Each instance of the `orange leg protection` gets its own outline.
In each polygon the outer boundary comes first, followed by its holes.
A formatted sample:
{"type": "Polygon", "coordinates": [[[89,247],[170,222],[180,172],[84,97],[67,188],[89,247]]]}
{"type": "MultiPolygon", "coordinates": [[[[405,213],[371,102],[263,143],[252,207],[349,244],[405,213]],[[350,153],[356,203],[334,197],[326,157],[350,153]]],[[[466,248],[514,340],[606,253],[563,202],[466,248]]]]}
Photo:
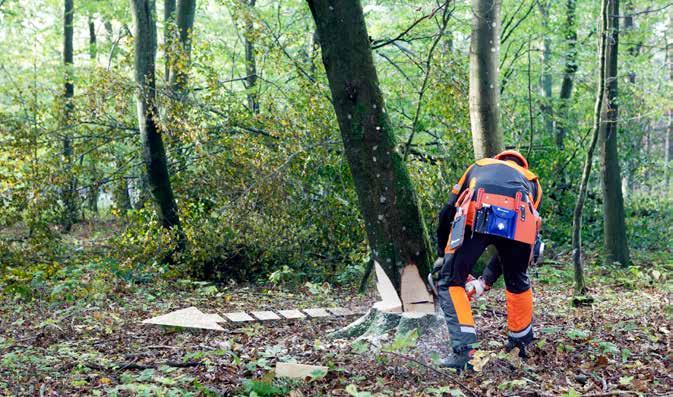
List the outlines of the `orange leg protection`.
{"type": "Polygon", "coordinates": [[[522,337],[529,333],[532,322],[533,314],[533,302],[532,289],[529,289],[521,293],[514,293],[506,291],[508,326],[510,332],[510,336],[515,338],[522,337]]]}

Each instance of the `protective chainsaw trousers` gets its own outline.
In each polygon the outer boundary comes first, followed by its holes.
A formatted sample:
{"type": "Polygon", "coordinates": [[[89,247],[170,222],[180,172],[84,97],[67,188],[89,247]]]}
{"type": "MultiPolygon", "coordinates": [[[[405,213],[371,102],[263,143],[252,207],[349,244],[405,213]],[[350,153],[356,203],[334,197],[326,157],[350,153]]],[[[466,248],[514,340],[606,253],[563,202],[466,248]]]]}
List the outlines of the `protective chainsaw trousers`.
{"type": "Polygon", "coordinates": [[[533,310],[532,293],[527,271],[531,258],[531,245],[487,234],[474,233],[468,228],[465,233],[464,243],[452,254],[445,254],[444,263],[439,275],[438,290],[440,305],[445,315],[454,351],[459,352],[472,348],[477,341],[475,324],[469,301],[464,288],[468,276],[472,271],[474,264],[489,245],[494,245],[498,252],[497,258],[488,264],[482,276],[488,285],[492,285],[501,274],[505,277],[509,341],[515,344],[528,344],[533,338],[532,324],[533,310]]]}

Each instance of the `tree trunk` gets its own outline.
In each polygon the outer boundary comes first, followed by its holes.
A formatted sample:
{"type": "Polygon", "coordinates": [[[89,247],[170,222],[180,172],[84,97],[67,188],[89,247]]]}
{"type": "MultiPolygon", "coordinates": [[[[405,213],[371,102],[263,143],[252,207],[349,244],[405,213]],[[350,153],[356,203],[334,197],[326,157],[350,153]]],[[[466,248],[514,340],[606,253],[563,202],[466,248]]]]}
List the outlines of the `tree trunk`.
{"type": "Polygon", "coordinates": [[[364,220],[373,259],[379,262],[399,293],[400,289],[401,269],[408,263],[416,264],[424,280],[430,268],[431,251],[426,228],[412,183],[405,164],[397,147],[397,141],[385,108],[371,51],[370,44],[360,0],[307,0],[316,25],[334,107],[364,220]]]}
{"type": "MultiPolygon", "coordinates": [[[[665,143],[665,155],[666,185],[670,190],[671,186],[671,177],[673,174],[673,166],[671,162],[673,161],[673,109],[668,109],[668,125],[665,143]]],[[[667,58],[669,70],[669,84],[673,83],[673,43],[667,42],[667,58]]],[[[669,28],[672,34],[673,32],[673,14],[671,14],[669,18],[669,28]]]]}
{"type": "Polygon", "coordinates": [[[597,144],[602,122],[602,111],[605,98],[606,62],[608,26],[607,4],[611,0],[603,0],[601,10],[601,24],[599,54],[599,72],[598,85],[594,110],[594,119],[592,139],[587,152],[576,203],[573,214],[572,241],[572,252],[575,275],[575,295],[579,296],[586,294],[586,286],[584,276],[582,258],[582,245],[581,236],[583,208],[586,197],[592,166],[594,152],[597,144]]]}
{"type": "MultiPolygon", "coordinates": [[[[664,156],[664,161],[666,173],[666,187],[671,191],[671,174],[673,174],[673,167],[670,162],[673,161],[673,109],[668,109],[668,130],[666,134],[666,144],[664,156]]],[[[673,71],[671,73],[673,76],[673,71]]]]}
{"type": "Polygon", "coordinates": [[[89,51],[90,59],[95,63],[97,56],[97,40],[95,28],[95,23],[93,17],[89,16],[88,20],[89,36],[89,51]]]}
{"type": "Polygon", "coordinates": [[[501,0],[472,0],[472,21],[470,51],[469,57],[470,61],[469,106],[472,136],[475,158],[491,157],[503,150],[504,146],[504,140],[502,132],[499,128],[499,74],[498,70],[499,48],[500,12],[501,0]]]}
{"type": "Polygon", "coordinates": [[[65,174],[66,183],[64,184],[62,196],[63,204],[62,225],[65,232],[69,232],[77,218],[77,206],[76,202],[77,194],[77,182],[73,172],[72,120],[74,88],[73,57],[73,0],[64,0],[64,37],[63,56],[65,73],[64,78],[64,111],[63,115],[64,125],[64,132],[62,142],[62,152],[64,160],[65,174]]]}
{"type": "Polygon", "coordinates": [[[602,122],[599,134],[599,141],[601,149],[602,182],[603,198],[605,259],[608,264],[616,262],[626,266],[630,263],[626,232],[624,204],[621,186],[621,176],[618,152],[618,53],[619,25],[619,0],[608,0],[608,45],[606,53],[606,84],[607,96],[603,106],[602,122]]]}
{"type": "Polygon", "coordinates": [[[176,26],[175,25],[176,0],[165,0],[164,3],[164,45],[165,49],[164,56],[164,62],[165,72],[164,79],[168,82],[170,78],[171,59],[171,55],[174,36],[176,26]]]}
{"type": "Polygon", "coordinates": [[[551,34],[549,30],[549,10],[551,6],[551,2],[543,3],[538,1],[538,6],[542,19],[542,23],[545,34],[543,40],[542,63],[541,90],[544,101],[542,105],[542,112],[545,131],[550,136],[554,134],[552,98],[552,54],[551,45],[552,41],[551,34]]]}
{"type": "MultiPolygon", "coordinates": [[[[256,90],[257,79],[256,60],[255,50],[253,41],[254,35],[254,29],[252,15],[247,15],[244,38],[245,44],[246,86],[248,105],[253,114],[259,114],[259,107],[256,90]]],[[[249,11],[251,12],[255,6],[256,0],[248,0],[249,11]]]]}
{"type": "Polygon", "coordinates": [[[194,23],[196,2],[195,0],[177,0],[176,21],[179,44],[179,50],[171,55],[175,58],[170,64],[169,79],[169,83],[172,90],[180,99],[186,94],[188,80],[188,76],[191,59],[191,37],[194,23]]]}
{"type": "Polygon", "coordinates": [[[573,87],[574,79],[577,69],[577,34],[575,18],[576,10],[576,0],[567,0],[566,7],[566,16],[565,37],[567,45],[565,60],[565,66],[560,94],[559,117],[557,120],[556,141],[557,147],[562,150],[564,149],[564,138],[567,133],[568,123],[568,109],[573,87]]]}
{"type": "Polygon", "coordinates": [[[134,28],[135,66],[135,78],[137,89],[137,110],[143,150],[143,158],[152,195],[158,207],[158,216],[163,227],[168,229],[173,228],[177,229],[180,242],[179,249],[183,248],[184,240],[181,230],[177,207],[170,181],[165,151],[161,135],[155,120],[158,115],[155,95],[156,85],[155,81],[156,27],[154,18],[155,8],[154,0],[131,0],[134,28]]]}
{"type": "MultiPolygon", "coordinates": [[[[634,17],[633,15],[634,11],[633,2],[627,2],[625,7],[626,9],[624,19],[624,33],[628,33],[634,30],[634,17]]],[[[635,43],[628,46],[628,53],[631,57],[635,57],[639,54],[640,50],[640,44],[635,43]]],[[[636,82],[636,78],[637,74],[634,70],[630,69],[628,72],[628,79],[629,83],[633,84],[636,82]]]]}
{"type": "Polygon", "coordinates": [[[121,177],[115,185],[113,192],[113,201],[115,206],[122,216],[124,216],[128,210],[132,208],[131,204],[131,200],[128,187],[128,182],[126,177],[121,177]]]}
{"type": "MultiPolygon", "coordinates": [[[[91,176],[91,182],[88,191],[88,198],[89,210],[94,214],[98,214],[98,203],[100,187],[98,171],[96,164],[96,154],[97,150],[93,149],[89,155],[90,159],[89,166],[90,168],[89,172],[91,176]]],[[[89,32],[89,54],[92,62],[92,66],[95,67],[97,59],[97,41],[94,21],[92,16],[89,16],[88,22],[89,32]]]]}

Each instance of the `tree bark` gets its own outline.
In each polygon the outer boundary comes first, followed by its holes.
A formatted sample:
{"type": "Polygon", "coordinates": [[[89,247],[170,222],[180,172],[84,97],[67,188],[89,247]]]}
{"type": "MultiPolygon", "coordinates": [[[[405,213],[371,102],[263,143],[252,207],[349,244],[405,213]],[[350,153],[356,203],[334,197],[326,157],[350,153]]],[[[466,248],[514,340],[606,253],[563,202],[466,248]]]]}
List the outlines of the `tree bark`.
{"type": "Polygon", "coordinates": [[[95,23],[93,17],[89,16],[88,20],[89,36],[89,51],[90,59],[95,63],[97,56],[97,40],[95,28],[95,23]]]}
{"type": "Polygon", "coordinates": [[[545,34],[543,39],[542,62],[541,91],[544,101],[542,105],[542,112],[545,131],[550,136],[554,134],[552,98],[552,87],[553,83],[552,76],[552,51],[551,47],[552,43],[551,33],[549,30],[549,12],[552,2],[551,1],[544,3],[538,1],[538,6],[542,19],[542,23],[545,34]]]}
{"type": "Polygon", "coordinates": [[[176,54],[171,55],[175,58],[170,62],[169,79],[169,83],[173,93],[182,98],[186,93],[188,82],[188,77],[191,60],[191,39],[195,16],[196,0],[177,0],[176,22],[178,37],[179,49],[176,54]]]}
{"type": "Polygon", "coordinates": [[[586,293],[586,286],[584,276],[582,258],[582,243],[581,239],[582,219],[583,209],[586,197],[592,166],[594,152],[597,144],[602,122],[602,111],[605,98],[606,62],[608,26],[607,4],[611,0],[603,0],[601,10],[601,25],[599,55],[599,72],[598,85],[594,110],[594,119],[592,139],[587,152],[577,198],[573,214],[572,239],[572,252],[574,267],[575,289],[575,295],[582,295],[586,293]]]}
{"type": "Polygon", "coordinates": [[[66,233],[70,231],[77,218],[76,190],[77,186],[77,182],[73,172],[72,120],[74,91],[73,54],[73,25],[74,13],[73,0],[64,0],[64,39],[63,52],[64,68],[65,72],[64,77],[64,110],[63,117],[65,130],[63,135],[62,144],[62,152],[64,160],[65,174],[66,183],[64,184],[62,196],[63,204],[62,223],[63,229],[66,233]]]}
{"type": "MultiPolygon", "coordinates": [[[[90,172],[92,182],[89,187],[88,192],[88,202],[90,211],[95,214],[98,214],[98,203],[100,187],[98,171],[96,164],[96,154],[97,150],[93,149],[90,154],[89,172],[90,172]]],[[[89,53],[92,64],[95,67],[97,59],[97,40],[94,20],[92,16],[89,16],[88,20],[89,36],[89,53]]]]}
{"type": "Polygon", "coordinates": [[[470,61],[469,106],[472,136],[475,158],[491,157],[503,150],[504,146],[504,138],[502,132],[499,128],[499,74],[498,70],[499,48],[500,12],[501,0],[472,0],[472,21],[470,51],[469,57],[470,61]]]}
{"type": "Polygon", "coordinates": [[[557,147],[562,150],[564,149],[564,140],[567,133],[569,113],[568,112],[569,102],[572,94],[574,79],[577,69],[577,34],[575,18],[576,14],[576,0],[567,0],[566,7],[566,16],[565,37],[567,45],[565,60],[565,66],[560,94],[559,113],[559,118],[557,119],[556,140],[557,147]]]}
{"type": "Polygon", "coordinates": [[[171,58],[172,47],[174,39],[174,35],[176,27],[175,24],[176,0],[164,0],[164,32],[163,30],[164,37],[164,45],[165,49],[164,58],[165,65],[164,63],[165,72],[164,79],[168,82],[170,78],[171,58]]]}
{"type": "MultiPolygon", "coordinates": [[[[625,33],[631,32],[634,28],[634,15],[633,17],[634,10],[633,3],[629,1],[626,4],[626,14],[624,17],[624,29],[625,33]]],[[[640,51],[640,44],[635,43],[628,46],[628,54],[632,57],[637,57],[640,51]]],[[[637,74],[634,70],[630,69],[628,72],[628,79],[629,83],[634,84],[636,81],[637,74]]]]}
{"type": "Polygon", "coordinates": [[[621,186],[621,176],[618,152],[618,53],[619,27],[619,0],[607,0],[608,24],[608,44],[606,54],[606,100],[603,105],[601,127],[599,133],[599,142],[601,150],[602,183],[603,197],[604,227],[605,262],[609,264],[616,262],[626,266],[630,263],[626,232],[624,204],[621,186]]]}
{"type": "Polygon", "coordinates": [[[158,216],[163,227],[169,229],[176,228],[180,241],[179,250],[184,242],[176,203],[170,181],[165,151],[161,134],[155,121],[158,116],[158,111],[156,103],[155,60],[157,42],[156,38],[155,11],[155,0],[131,0],[134,28],[135,66],[135,78],[137,93],[137,111],[143,150],[143,158],[152,195],[158,207],[158,216]]]}
{"type": "Polygon", "coordinates": [[[416,264],[424,280],[431,266],[431,250],[426,228],[412,183],[405,164],[397,147],[397,141],[384,106],[384,102],[372,56],[369,39],[360,0],[307,0],[316,25],[322,53],[322,58],[327,74],[334,107],[364,220],[373,259],[380,263],[399,293],[400,289],[401,269],[408,263],[416,264]]]}
{"type": "MultiPolygon", "coordinates": [[[[245,43],[246,86],[248,105],[253,114],[259,114],[259,105],[256,90],[257,79],[256,60],[255,50],[253,38],[254,34],[254,29],[252,16],[248,15],[246,18],[246,22],[244,38],[245,43]]],[[[247,4],[251,12],[255,6],[256,0],[248,0],[247,4]]]]}
{"type": "MultiPolygon", "coordinates": [[[[673,161],[673,109],[668,109],[668,125],[665,143],[665,164],[667,172],[666,177],[667,186],[668,186],[670,190],[673,171],[671,162],[673,161]]],[[[673,82],[673,43],[667,43],[667,58],[669,70],[669,82],[673,82]]],[[[672,33],[673,31],[673,14],[671,14],[669,18],[669,28],[672,33]]]]}

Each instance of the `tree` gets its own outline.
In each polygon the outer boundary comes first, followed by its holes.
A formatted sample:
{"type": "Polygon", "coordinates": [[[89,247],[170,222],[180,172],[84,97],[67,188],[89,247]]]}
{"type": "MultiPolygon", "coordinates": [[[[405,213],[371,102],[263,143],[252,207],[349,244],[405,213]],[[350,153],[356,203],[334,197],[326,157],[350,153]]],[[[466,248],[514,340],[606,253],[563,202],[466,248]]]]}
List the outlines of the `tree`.
{"type": "Polygon", "coordinates": [[[504,149],[504,138],[499,126],[499,74],[498,70],[499,48],[500,12],[501,0],[472,0],[472,17],[470,51],[469,57],[470,63],[469,105],[472,136],[475,158],[491,157],[504,149]]]}
{"type": "Polygon", "coordinates": [[[592,138],[585,159],[579,189],[573,214],[572,241],[572,253],[574,266],[575,284],[575,296],[583,296],[587,291],[585,282],[582,259],[582,241],[581,237],[583,209],[587,193],[589,179],[591,174],[594,152],[597,144],[602,122],[602,111],[606,95],[605,89],[606,83],[606,56],[608,45],[608,24],[607,5],[610,0],[603,0],[601,10],[601,23],[599,53],[599,73],[594,111],[594,118],[592,138]]]}
{"type": "Polygon", "coordinates": [[[256,91],[257,78],[258,80],[257,72],[256,59],[254,43],[254,30],[253,21],[251,13],[255,6],[256,0],[248,0],[249,13],[246,17],[244,38],[245,54],[246,78],[245,77],[248,105],[251,111],[255,114],[259,113],[259,105],[256,91]]]}
{"type": "Polygon", "coordinates": [[[603,200],[605,261],[610,264],[616,262],[626,265],[630,263],[626,232],[624,204],[621,186],[621,176],[618,152],[618,53],[619,27],[619,0],[608,0],[607,10],[608,14],[608,44],[606,52],[606,85],[607,95],[603,105],[599,135],[601,159],[603,200]]]}
{"type": "Polygon", "coordinates": [[[188,81],[188,73],[191,61],[191,38],[195,15],[196,4],[196,0],[177,0],[176,23],[179,47],[175,59],[171,59],[169,71],[169,83],[172,91],[180,97],[184,97],[188,81]]]}
{"type": "Polygon", "coordinates": [[[559,116],[557,121],[556,140],[557,147],[562,150],[564,149],[564,140],[567,133],[568,113],[569,101],[572,95],[574,80],[575,75],[577,71],[577,34],[575,18],[576,4],[576,0],[567,0],[566,5],[565,37],[567,47],[565,55],[565,65],[560,93],[559,116]]]}
{"type": "Polygon", "coordinates": [[[402,157],[397,148],[397,142],[384,102],[372,56],[369,38],[360,0],[307,0],[316,26],[324,64],[332,96],[333,104],[363,217],[373,260],[379,261],[399,293],[401,268],[410,263],[418,266],[421,276],[425,278],[430,268],[431,251],[425,226],[410,177],[402,157]]]}
{"type": "MultiPolygon", "coordinates": [[[[673,109],[668,109],[668,125],[665,143],[665,164],[667,187],[670,189],[671,174],[673,174],[672,164],[673,158],[673,109]]],[[[669,72],[669,81],[673,83],[673,43],[668,42],[667,45],[667,57],[669,72]]],[[[669,20],[669,29],[673,32],[673,14],[671,14],[669,20]]]]}
{"type": "Polygon", "coordinates": [[[134,24],[135,76],[137,95],[136,99],[139,124],[143,150],[143,158],[150,190],[158,208],[158,216],[163,227],[168,229],[173,228],[177,229],[180,241],[179,250],[184,242],[177,207],[170,181],[165,150],[161,134],[155,120],[158,115],[156,100],[155,61],[157,41],[155,19],[155,0],[131,0],[133,20],[134,24]]]}
{"type": "Polygon", "coordinates": [[[65,73],[64,78],[64,110],[63,114],[64,126],[64,132],[62,140],[62,152],[64,160],[65,174],[66,182],[63,188],[62,196],[63,204],[62,225],[65,232],[69,232],[77,218],[77,210],[76,197],[77,181],[73,173],[73,165],[72,120],[74,91],[73,56],[73,17],[74,11],[73,0],[64,0],[64,33],[63,56],[65,73]]]}
{"type": "MultiPolygon", "coordinates": [[[[91,182],[88,189],[88,200],[89,208],[94,214],[98,214],[98,203],[100,187],[100,178],[96,164],[97,162],[95,156],[97,151],[94,147],[89,155],[89,165],[91,177],[91,182]]],[[[97,41],[94,18],[90,15],[88,19],[89,37],[89,53],[92,67],[95,68],[97,59],[97,41]]]]}
{"type": "Polygon", "coordinates": [[[171,50],[174,40],[175,24],[176,0],[165,0],[164,3],[164,31],[163,29],[165,50],[164,53],[164,62],[165,72],[164,79],[169,82],[171,63],[171,50]]]}
{"type": "Polygon", "coordinates": [[[542,20],[542,24],[544,31],[542,54],[542,61],[541,92],[544,99],[542,107],[542,111],[545,129],[546,133],[553,134],[554,127],[552,115],[552,86],[553,82],[552,77],[552,50],[551,46],[552,40],[552,36],[549,30],[549,22],[550,18],[549,13],[552,3],[551,1],[537,1],[538,7],[542,20]]]}

